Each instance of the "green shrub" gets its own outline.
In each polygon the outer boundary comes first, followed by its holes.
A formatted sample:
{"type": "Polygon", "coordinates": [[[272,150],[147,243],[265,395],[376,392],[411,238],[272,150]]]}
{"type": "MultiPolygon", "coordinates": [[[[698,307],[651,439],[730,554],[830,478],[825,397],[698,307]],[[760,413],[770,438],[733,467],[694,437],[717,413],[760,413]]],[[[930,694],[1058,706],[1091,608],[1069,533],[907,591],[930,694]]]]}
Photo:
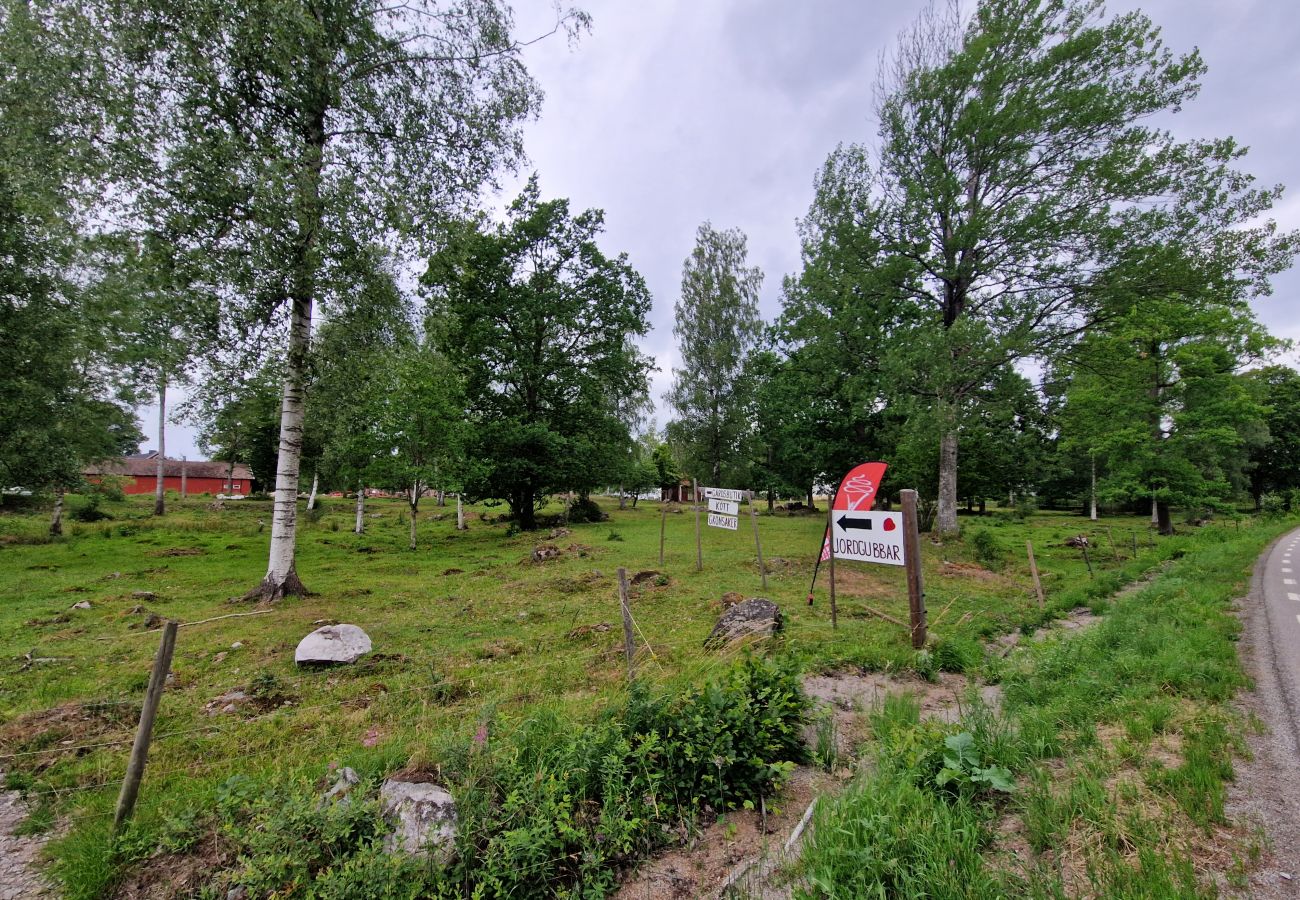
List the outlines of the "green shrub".
{"type": "Polygon", "coordinates": [[[110,502],[121,502],[125,500],[125,488],[132,480],[122,476],[105,475],[96,483],[91,483],[87,491],[87,495],[97,495],[110,502]]]}
{"type": "Polygon", "coordinates": [[[978,640],[953,636],[936,642],[931,651],[934,666],[940,671],[961,674],[978,668],[983,661],[984,654],[978,640]]]}
{"type": "Polygon", "coordinates": [[[986,529],[978,529],[968,532],[967,539],[977,560],[986,567],[993,570],[1001,569],[1005,562],[1007,555],[1007,551],[997,536],[992,532],[986,529]]]}
{"type": "Polygon", "coordinates": [[[85,523],[91,523],[113,518],[110,514],[100,509],[101,495],[96,493],[89,495],[86,503],[73,508],[70,515],[74,520],[85,523]]]}
{"type": "Polygon", "coordinates": [[[607,518],[595,501],[589,495],[575,499],[568,509],[568,522],[576,524],[601,522],[607,518]]]}

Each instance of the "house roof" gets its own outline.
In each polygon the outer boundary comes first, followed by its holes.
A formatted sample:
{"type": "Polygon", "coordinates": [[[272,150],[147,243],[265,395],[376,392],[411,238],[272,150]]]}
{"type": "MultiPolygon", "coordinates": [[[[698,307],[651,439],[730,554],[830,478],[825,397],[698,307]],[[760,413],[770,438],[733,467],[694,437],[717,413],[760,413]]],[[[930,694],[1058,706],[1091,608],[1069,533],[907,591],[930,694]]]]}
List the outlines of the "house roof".
{"type": "MultiPolygon", "coordinates": [[[[86,466],[83,470],[83,475],[92,476],[112,475],[117,476],[156,477],[157,458],[133,457],[101,460],[86,466]]],[[[186,476],[197,478],[226,478],[231,471],[228,461],[216,461],[190,460],[184,463],[186,476]]],[[[182,461],[168,458],[164,460],[164,476],[169,477],[180,477],[182,472],[182,461]]],[[[233,478],[237,480],[251,480],[253,476],[247,465],[237,462],[233,468],[233,478]]]]}

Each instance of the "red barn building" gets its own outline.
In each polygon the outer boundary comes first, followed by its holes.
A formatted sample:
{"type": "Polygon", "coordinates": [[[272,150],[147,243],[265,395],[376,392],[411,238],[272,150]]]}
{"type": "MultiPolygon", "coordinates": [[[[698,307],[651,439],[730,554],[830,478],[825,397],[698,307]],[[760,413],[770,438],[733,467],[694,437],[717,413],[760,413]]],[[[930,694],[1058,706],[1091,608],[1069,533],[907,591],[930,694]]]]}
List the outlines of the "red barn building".
{"type": "MultiPolygon", "coordinates": [[[[233,467],[225,461],[188,461],[166,458],[163,463],[165,490],[193,494],[222,494],[247,496],[252,491],[252,473],[246,465],[237,462],[233,467]]],[[[107,475],[126,479],[123,491],[128,494],[152,494],[156,487],[157,454],[151,453],[142,455],[107,460],[85,467],[83,474],[89,482],[97,482],[107,475]]]]}

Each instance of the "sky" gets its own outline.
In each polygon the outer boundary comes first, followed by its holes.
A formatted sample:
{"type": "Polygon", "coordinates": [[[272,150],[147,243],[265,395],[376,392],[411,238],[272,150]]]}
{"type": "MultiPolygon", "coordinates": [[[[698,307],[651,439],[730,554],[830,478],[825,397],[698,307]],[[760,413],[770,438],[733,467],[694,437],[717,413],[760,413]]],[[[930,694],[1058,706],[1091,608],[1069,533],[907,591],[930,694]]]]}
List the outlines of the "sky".
{"type": "MultiPolygon", "coordinates": [[[[486,203],[504,207],[535,171],[544,197],[569,197],[573,211],[594,207],[605,211],[606,230],[600,245],[608,255],[625,251],[653,294],[652,331],[641,344],[659,366],[651,384],[660,427],[668,418],[662,399],[678,361],[672,327],[682,268],[702,221],[746,232],[750,262],[765,273],[759,308],[767,321],[779,314],[781,279],[799,269],[797,222],[811,203],[814,175],[837,144],[874,142],[873,88],[881,56],[923,7],[915,0],[587,0],[593,28],[573,44],[556,35],[526,48],[524,61],[547,95],[539,118],[524,128],[528,164],[486,203]]],[[[1178,54],[1198,48],[1208,68],[1199,96],[1180,112],[1159,121],[1181,139],[1232,136],[1250,151],[1240,166],[1261,184],[1289,186],[1272,215],[1282,228],[1300,229],[1300,21],[1293,0],[1154,0],[1109,3],[1112,14],[1140,8],[1162,27],[1164,42],[1178,54]]],[[[1275,335],[1300,341],[1300,268],[1275,278],[1273,295],[1256,301],[1256,313],[1275,335]]],[[[544,0],[516,3],[517,36],[525,40],[545,33],[555,24],[554,7],[544,0]]],[[[167,455],[201,458],[190,426],[168,425],[167,455]]],[[[156,410],[140,409],[146,434],[156,434],[156,410]]],[[[1291,352],[1284,361],[1300,366],[1300,355],[1291,352]]]]}

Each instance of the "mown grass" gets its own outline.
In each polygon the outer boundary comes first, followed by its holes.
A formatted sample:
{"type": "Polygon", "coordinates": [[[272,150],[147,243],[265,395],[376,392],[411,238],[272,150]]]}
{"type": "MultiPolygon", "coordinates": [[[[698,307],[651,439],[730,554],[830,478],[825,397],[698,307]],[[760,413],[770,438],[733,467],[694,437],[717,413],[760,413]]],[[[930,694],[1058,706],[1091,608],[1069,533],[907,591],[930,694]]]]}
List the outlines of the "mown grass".
{"type": "Polygon", "coordinates": [[[1060,897],[1081,895],[1130,898],[1215,897],[1210,851],[1250,855],[1250,846],[1225,847],[1213,828],[1226,824],[1224,802],[1244,728],[1226,704],[1247,683],[1235,651],[1239,624],[1231,611],[1262,548],[1286,526],[1272,522],[1225,533],[1222,541],[1183,550],[1160,578],[1118,598],[1097,625],[1081,633],[1025,647],[1007,662],[989,666],[1004,686],[1003,708],[996,716],[976,703],[961,722],[948,726],[921,722],[913,710],[892,700],[876,716],[870,751],[877,763],[837,800],[823,804],[801,863],[793,874],[800,896],[812,898],[915,896],[937,898],[1060,897]],[[933,771],[944,738],[963,731],[974,736],[974,746],[1017,776],[1017,789],[1007,796],[987,789],[955,792],[938,784],[933,771]]]}
{"type": "MultiPolygon", "coordinates": [[[[809,668],[965,668],[979,664],[978,640],[1033,625],[1082,603],[1100,605],[1118,586],[1178,555],[1236,541],[1234,527],[1217,525],[1149,545],[1143,521],[1116,518],[1094,525],[1077,516],[1040,514],[1027,523],[990,516],[974,526],[990,536],[941,546],[923,541],[923,563],[935,648],[918,660],[901,629],[868,613],[867,606],[905,620],[907,604],[901,569],[840,565],[838,630],[831,630],[823,573],[814,606],[803,603],[824,523],[820,517],[762,516],[764,555],[772,565],[767,592],[761,589],[750,531],[704,530],[704,571],[695,572],[694,521],[690,511],[668,513],[666,565],[657,565],[660,505],[644,502],[623,512],[604,499],[610,521],[573,527],[554,541],[563,557],[536,565],[527,558],[546,533],[511,535],[497,508],[474,507],[469,532],[454,531],[454,512],[427,504],[421,515],[419,550],[407,550],[406,510],[400,502],[373,502],[365,536],[351,534],[351,502],[326,499],[323,514],[301,525],[298,569],[314,595],[273,606],[269,612],[182,629],[132,838],[147,846],[195,808],[215,808],[232,774],[258,785],[319,783],[331,761],[375,778],[403,767],[435,771],[446,764],[448,745],[467,742],[485,720],[509,735],[543,708],[566,721],[587,721],[623,698],[625,677],[614,570],[659,571],[634,589],[640,675],[649,683],[681,689],[727,673],[734,659],[701,649],[726,590],[775,599],[789,616],[785,650],[809,668]],[[355,667],[315,672],[296,670],[291,657],[298,640],[321,620],[359,623],[373,638],[376,653],[355,667]],[[209,714],[205,706],[231,688],[254,689],[263,700],[234,714],[209,714]],[[1036,606],[1022,549],[1031,537],[1049,597],[1045,611],[1036,606]],[[1095,579],[1064,538],[1091,532],[1095,579]],[[1107,527],[1115,529],[1118,553],[1101,550],[1107,527]],[[1136,558],[1126,534],[1143,536],[1136,558]],[[994,568],[973,567],[976,549],[994,568]]],[[[144,627],[150,613],[187,622],[255,610],[230,601],[258,581],[264,569],[270,505],[246,500],[211,511],[204,500],[174,501],[166,518],[152,519],[145,498],[103,505],[112,520],[70,524],[67,537],[47,542],[42,514],[0,516],[0,651],[5,671],[0,702],[0,768],[37,803],[44,821],[70,814],[74,828],[53,850],[71,896],[101,896],[123,872],[122,861],[109,853],[108,819],[157,637],[144,627]],[[46,711],[75,702],[76,721],[52,721],[46,711]]],[[[1059,743],[1058,731],[1043,724],[1039,740],[1059,743]]]]}

